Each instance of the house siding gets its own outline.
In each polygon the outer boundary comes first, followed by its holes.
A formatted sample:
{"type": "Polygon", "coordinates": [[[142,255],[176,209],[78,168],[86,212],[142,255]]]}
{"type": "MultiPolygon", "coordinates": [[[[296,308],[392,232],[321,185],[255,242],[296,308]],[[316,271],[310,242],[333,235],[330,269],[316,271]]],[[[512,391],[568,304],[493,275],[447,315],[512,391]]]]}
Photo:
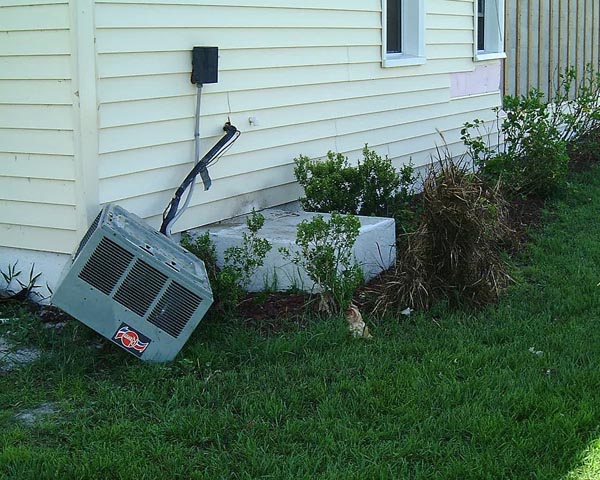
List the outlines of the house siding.
{"type": "Polygon", "coordinates": [[[469,77],[481,67],[499,62],[473,62],[473,0],[427,0],[425,65],[381,68],[381,0],[316,0],[113,0],[4,0],[0,7],[0,246],[70,254],[101,203],[116,202],[158,226],[165,206],[193,163],[195,88],[190,82],[191,47],[198,45],[219,46],[219,82],[203,88],[201,133],[204,152],[223,134],[221,128],[228,117],[244,134],[211,171],[214,186],[206,192],[197,189],[188,211],[175,226],[177,230],[188,229],[258,209],[296,200],[301,193],[293,174],[293,158],[301,154],[321,158],[329,149],[345,153],[355,162],[365,142],[399,166],[411,160],[418,166],[429,162],[442,133],[452,151],[461,153],[460,127],[466,120],[491,118],[490,108],[500,103],[499,88],[468,89],[469,77]],[[259,125],[250,125],[248,117],[256,117],[259,125]],[[460,74],[461,89],[452,89],[460,74]]]}
{"type": "Polygon", "coordinates": [[[72,104],[70,14],[68,1],[3,0],[0,7],[0,244],[5,247],[63,252],[70,252],[77,237],[74,154],[73,149],[73,128],[74,120],[72,104]]]}
{"type": "Polygon", "coordinates": [[[195,227],[249,211],[296,200],[300,193],[293,176],[293,158],[301,154],[319,158],[329,150],[344,152],[354,161],[365,144],[390,157],[398,167],[411,159],[416,166],[427,163],[435,145],[441,143],[440,131],[453,150],[460,151],[459,130],[464,121],[490,117],[489,109],[500,102],[499,89],[452,99],[450,88],[453,73],[473,71],[473,0],[433,0],[426,2],[426,64],[421,66],[381,68],[381,0],[354,0],[341,3],[330,0],[295,2],[287,0],[205,1],[97,0],[95,10],[98,88],[99,136],[99,202],[117,202],[159,226],[162,211],[193,162],[195,87],[189,83],[191,52],[194,45],[219,46],[219,83],[203,88],[201,134],[204,152],[220,137],[222,124],[229,118],[244,134],[212,170],[213,186],[209,192],[197,191],[186,214],[176,225],[177,230],[195,227]],[[249,125],[248,117],[255,117],[260,124],[249,125]]]}

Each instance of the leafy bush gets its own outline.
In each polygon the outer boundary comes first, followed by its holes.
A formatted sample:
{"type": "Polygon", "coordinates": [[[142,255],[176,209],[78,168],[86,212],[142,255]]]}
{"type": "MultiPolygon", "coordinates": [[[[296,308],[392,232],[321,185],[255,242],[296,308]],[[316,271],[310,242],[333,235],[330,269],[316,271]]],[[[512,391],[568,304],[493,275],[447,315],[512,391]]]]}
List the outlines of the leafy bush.
{"type": "Polygon", "coordinates": [[[243,233],[242,243],[239,247],[233,246],[225,250],[224,255],[225,262],[222,268],[218,268],[216,249],[210,238],[210,233],[206,232],[194,238],[186,233],[182,234],[181,245],[204,262],[215,300],[219,310],[226,313],[232,313],[242,299],[256,269],[263,265],[265,257],[271,249],[271,243],[257,235],[264,224],[264,216],[254,211],[246,220],[249,233],[243,233]]]}
{"type": "Polygon", "coordinates": [[[600,72],[594,70],[593,65],[588,64],[577,83],[578,72],[573,68],[568,68],[560,76],[560,81],[555,96],[556,114],[561,124],[562,137],[567,143],[568,154],[571,162],[575,163],[575,168],[581,168],[600,161],[599,145],[600,141],[600,72]]]}
{"type": "Polygon", "coordinates": [[[398,172],[387,157],[383,158],[365,145],[363,152],[363,160],[355,167],[351,166],[344,155],[330,151],[324,161],[312,160],[305,156],[294,159],[296,165],[294,170],[297,180],[304,189],[306,195],[299,200],[304,210],[324,213],[335,212],[346,214],[374,216],[398,217],[406,214],[410,187],[414,181],[412,164],[406,165],[398,172]]]}
{"type": "Polygon", "coordinates": [[[216,309],[223,313],[233,313],[243,295],[243,289],[239,286],[240,280],[235,270],[225,267],[221,270],[217,265],[217,256],[215,246],[211,240],[209,231],[195,237],[185,233],[182,234],[181,245],[204,262],[209,280],[212,290],[216,309]]]}
{"type": "Polygon", "coordinates": [[[322,305],[332,312],[342,312],[349,306],[354,292],[363,280],[362,269],[354,262],[352,250],[358,236],[360,227],[360,221],[356,216],[333,213],[329,221],[325,220],[322,215],[317,215],[310,221],[306,220],[300,223],[297,228],[297,237],[295,243],[300,249],[291,253],[289,249],[281,248],[281,253],[296,265],[304,269],[311,280],[321,288],[322,305]]]}
{"type": "Polygon", "coordinates": [[[506,182],[517,193],[545,198],[560,188],[566,181],[568,159],[566,141],[561,137],[556,115],[552,114],[550,106],[543,101],[543,95],[533,89],[528,95],[518,98],[509,96],[505,98],[504,107],[507,116],[502,128],[505,138],[506,150],[496,158],[497,165],[492,162],[488,163],[488,171],[506,170],[506,182]]]}
{"type": "Polygon", "coordinates": [[[485,125],[481,120],[466,123],[462,131],[462,137],[474,162],[480,167],[485,175],[495,179],[502,177],[505,187],[513,194],[533,195],[544,198],[552,194],[565,183],[570,153],[577,158],[578,163],[585,163],[596,158],[597,133],[600,129],[600,73],[589,63],[580,74],[572,67],[565,69],[559,76],[559,83],[546,102],[542,93],[534,89],[520,97],[507,96],[504,100],[505,119],[500,123],[500,110],[496,108],[499,152],[491,146],[489,132],[482,132],[485,125]]]}
{"type": "Polygon", "coordinates": [[[388,158],[383,158],[365,145],[363,152],[363,161],[358,163],[358,172],[361,183],[361,200],[358,214],[366,216],[373,216],[392,217],[407,208],[410,189],[414,181],[414,169],[411,163],[404,166],[397,172],[388,158]]]}
{"type": "Polygon", "coordinates": [[[499,152],[491,146],[481,133],[483,123],[480,119],[472,123],[466,123],[461,131],[463,140],[475,164],[481,168],[483,175],[495,181],[501,178],[505,188],[511,194],[540,197],[544,198],[552,194],[565,183],[568,163],[567,145],[562,136],[553,107],[544,101],[542,93],[532,88],[527,94],[520,97],[506,96],[504,100],[505,119],[500,123],[498,108],[496,110],[499,127],[499,152]],[[476,135],[471,134],[472,129],[476,131],[476,135]]]}
{"type": "Polygon", "coordinates": [[[347,158],[342,154],[329,151],[324,161],[316,161],[302,155],[294,160],[295,166],[294,173],[300,185],[304,188],[305,196],[299,200],[305,211],[324,212],[357,213],[359,208],[362,184],[360,180],[358,170],[350,165],[347,158]]]}
{"type": "Polygon", "coordinates": [[[264,216],[258,213],[253,210],[250,216],[246,218],[246,224],[250,233],[242,232],[242,243],[240,247],[232,246],[224,251],[225,267],[233,270],[240,286],[245,289],[247,288],[255,271],[264,264],[264,259],[272,247],[269,241],[265,238],[261,238],[258,234],[264,225],[264,216]]]}
{"type": "Polygon", "coordinates": [[[407,249],[400,253],[396,268],[386,276],[375,308],[381,311],[390,310],[401,311],[408,307],[424,309],[443,299],[453,303],[464,303],[480,305],[495,301],[501,288],[508,280],[500,246],[510,232],[506,224],[506,208],[498,184],[493,188],[489,188],[480,176],[470,171],[462,160],[455,162],[446,149],[436,168],[432,167],[423,185],[422,210],[418,230],[409,236],[407,249]]]}
{"type": "Polygon", "coordinates": [[[562,140],[569,142],[577,142],[583,137],[588,136],[590,132],[598,130],[600,126],[600,72],[595,71],[592,64],[588,64],[582,73],[579,82],[577,82],[578,74],[577,70],[571,66],[559,75],[559,82],[552,101],[555,106],[555,123],[561,130],[562,140]]]}

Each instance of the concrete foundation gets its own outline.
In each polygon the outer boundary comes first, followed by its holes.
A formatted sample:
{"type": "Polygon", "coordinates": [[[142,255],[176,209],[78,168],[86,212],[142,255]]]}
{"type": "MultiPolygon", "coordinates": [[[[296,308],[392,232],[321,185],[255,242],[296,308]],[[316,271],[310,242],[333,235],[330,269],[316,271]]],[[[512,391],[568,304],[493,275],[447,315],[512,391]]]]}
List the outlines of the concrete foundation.
{"type": "MultiPolygon", "coordinates": [[[[43,303],[49,303],[47,299],[50,295],[50,290],[54,291],[66,266],[70,261],[70,255],[14,248],[10,247],[0,247],[0,268],[4,273],[8,272],[9,265],[13,265],[17,261],[17,269],[22,274],[17,278],[27,285],[32,267],[33,269],[33,274],[41,273],[41,275],[36,281],[36,285],[40,286],[34,290],[31,299],[43,303]]],[[[1,275],[0,277],[0,290],[6,290],[19,291],[21,288],[15,278],[9,286],[1,275]]]]}
{"type": "MultiPolygon", "coordinates": [[[[261,291],[267,289],[283,291],[296,288],[306,291],[316,291],[313,283],[304,272],[284,258],[279,251],[279,247],[285,247],[292,251],[296,249],[295,241],[297,225],[304,220],[310,220],[317,214],[295,210],[268,209],[261,212],[265,217],[265,225],[258,234],[271,242],[272,248],[265,260],[265,264],[255,274],[249,287],[250,291],[261,291]]],[[[4,247],[0,247],[0,270],[7,272],[9,266],[17,262],[17,270],[22,270],[18,280],[27,284],[32,266],[34,274],[42,273],[36,283],[40,287],[34,290],[33,300],[48,303],[48,298],[55,289],[71,259],[70,255],[4,247]]],[[[395,240],[395,225],[393,219],[374,217],[359,217],[361,224],[360,233],[354,248],[355,259],[363,270],[366,279],[372,278],[384,270],[393,266],[396,257],[395,240]]],[[[192,236],[208,231],[216,247],[219,267],[223,265],[225,250],[232,246],[239,246],[242,241],[242,232],[248,233],[245,215],[189,231],[192,236]]],[[[16,292],[21,289],[15,278],[9,286],[0,275],[0,290],[10,289],[16,292]]],[[[174,241],[179,241],[179,235],[174,235],[174,241]]],[[[327,220],[331,215],[322,214],[327,220]]]]}
{"type": "MultiPolygon", "coordinates": [[[[265,217],[265,223],[258,235],[270,241],[273,247],[266,257],[264,265],[256,272],[249,287],[249,291],[261,291],[267,289],[283,291],[294,288],[306,291],[316,291],[315,286],[305,272],[284,258],[279,251],[280,246],[292,251],[296,250],[295,239],[298,224],[304,220],[309,220],[318,214],[299,211],[287,211],[275,209],[268,209],[262,212],[265,217]]],[[[360,232],[354,248],[354,255],[357,262],[361,267],[367,280],[394,265],[396,256],[395,241],[395,223],[393,219],[374,217],[359,217],[361,224],[360,232]]],[[[193,237],[209,230],[211,239],[216,247],[219,267],[224,264],[224,253],[227,248],[241,245],[243,232],[248,233],[245,215],[189,231],[193,237]]],[[[331,215],[321,214],[327,220],[331,215]]]]}

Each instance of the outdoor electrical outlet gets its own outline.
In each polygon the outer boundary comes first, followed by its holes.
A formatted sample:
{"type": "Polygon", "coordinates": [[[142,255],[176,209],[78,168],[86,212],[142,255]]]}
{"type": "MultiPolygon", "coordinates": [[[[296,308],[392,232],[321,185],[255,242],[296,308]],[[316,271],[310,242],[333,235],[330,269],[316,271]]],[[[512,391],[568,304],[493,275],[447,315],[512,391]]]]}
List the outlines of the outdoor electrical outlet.
{"type": "Polygon", "coordinates": [[[252,116],[248,118],[249,124],[256,127],[260,126],[259,118],[252,116]]]}

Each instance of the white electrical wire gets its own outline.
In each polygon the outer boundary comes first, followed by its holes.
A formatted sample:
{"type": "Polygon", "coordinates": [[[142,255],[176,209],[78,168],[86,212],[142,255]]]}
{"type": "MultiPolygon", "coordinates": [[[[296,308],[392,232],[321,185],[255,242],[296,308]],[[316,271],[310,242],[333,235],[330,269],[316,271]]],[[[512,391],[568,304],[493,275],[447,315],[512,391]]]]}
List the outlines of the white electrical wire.
{"type": "MultiPolygon", "coordinates": [[[[194,165],[198,164],[200,160],[200,144],[201,102],[202,84],[197,84],[197,97],[196,106],[195,123],[194,142],[195,146],[194,159],[194,165]]],[[[171,227],[183,214],[189,205],[195,188],[195,180],[190,186],[183,205],[181,207],[168,225],[165,232],[167,237],[171,237],[171,227]]]]}

